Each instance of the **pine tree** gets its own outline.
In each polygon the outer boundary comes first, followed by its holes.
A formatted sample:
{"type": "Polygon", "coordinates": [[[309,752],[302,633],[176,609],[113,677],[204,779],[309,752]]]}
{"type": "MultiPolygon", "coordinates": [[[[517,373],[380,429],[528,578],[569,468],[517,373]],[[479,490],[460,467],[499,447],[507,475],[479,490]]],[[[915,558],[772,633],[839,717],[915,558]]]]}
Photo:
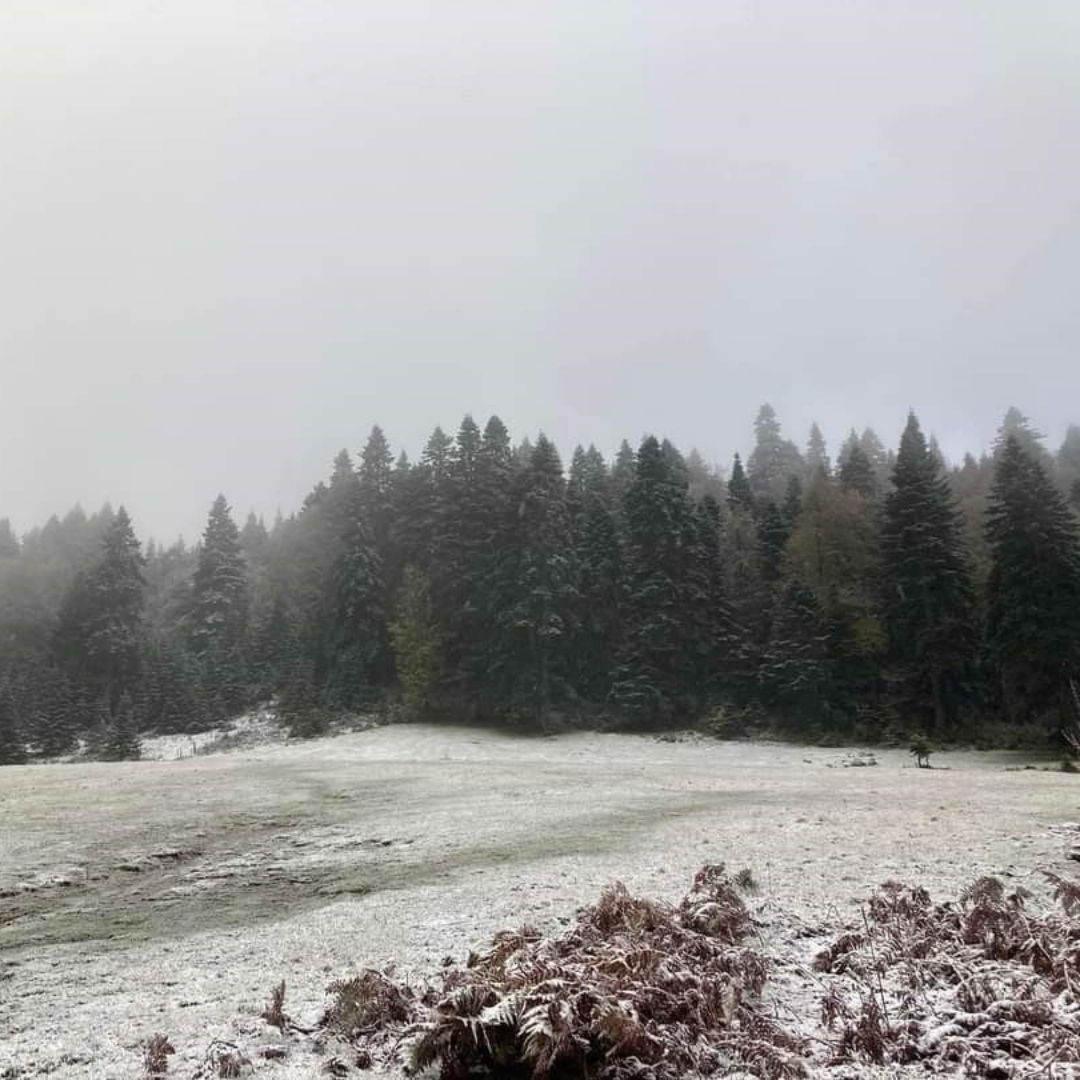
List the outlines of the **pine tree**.
{"type": "Polygon", "coordinates": [[[242,550],[239,533],[224,495],[219,494],[211,507],[193,579],[189,630],[192,649],[204,666],[209,682],[227,712],[243,706],[245,701],[247,685],[244,650],[249,608],[249,575],[247,563],[242,550]]]}
{"type": "MultiPolygon", "coordinates": [[[[1055,464],[1058,483],[1062,490],[1071,494],[1074,490],[1080,495],[1080,426],[1070,423],[1056,457],[1055,464]]],[[[1080,506],[1080,499],[1076,499],[1075,505],[1080,506]]]]}
{"type": "Polygon", "coordinates": [[[738,453],[735,453],[731,475],[728,484],[728,504],[733,509],[741,509],[752,513],[754,509],[754,496],[738,453]]]}
{"type": "Polygon", "coordinates": [[[758,675],[766,701],[796,722],[805,723],[807,719],[822,720],[829,715],[828,703],[833,677],[827,620],[813,592],[797,581],[788,581],[778,596],[768,645],[762,654],[758,675]]]}
{"type": "Polygon", "coordinates": [[[1080,527],[1038,457],[1034,457],[1019,436],[1011,433],[999,449],[987,515],[987,537],[993,558],[988,585],[988,638],[998,669],[1006,713],[1017,723],[1044,719],[1056,729],[1068,725],[1072,705],[1069,681],[1080,677],[1080,527]]]}
{"type": "Polygon", "coordinates": [[[244,525],[240,532],[239,538],[241,548],[250,566],[260,566],[265,563],[270,539],[269,533],[261,516],[256,516],[254,512],[249,512],[244,525]]]}
{"type": "Polygon", "coordinates": [[[0,521],[0,559],[12,559],[18,556],[20,552],[20,543],[13,530],[9,519],[3,517],[0,521]]]}
{"type": "Polygon", "coordinates": [[[9,694],[0,686],[0,766],[22,764],[26,762],[26,751],[22,736],[17,725],[14,711],[9,694]]]}
{"type": "Polygon", "coordinates": [[[869,499],[877,498],[880,493],[879,483],[873,466],[860,445],[856,442],[852,445],[841,466],[839,473],[840,483],[844,489],[855,492],[869,499]]]}
{"type": "Polygon", "coordinates": [[[783,437],[773,406],[766,404],[761,406],[754,424],[755,434],[755,447],[747,462],[747,474],[755,497],[764,500],[782,501],[790,477],[805,474],[805,464],[796,445],[783,437]]]}
{"type": "Polygon", "coordinates": [[[961,543],[961,522],[949,488],[912,412],[902,437],[893,476],[894,489],[886,498],[882,539],[885,616],[892,658],[897,665],[906,703],[942,733],[954,726],[963,705],[971,696],[971,667],[975,650],[973,593],[967,559],[961,543]]]}
{"type": "Polygon", "coordinates": [[[667,722],[681,715],[691,715],[701,706],[704,690],[698,680],[694,636],[696,628],[693,612],[701,601],[693,572],[697,530],[693,509],[685,489],[656,438],[648,436],[637,453],[636,476],[623,501],[626,536],[626,596],[623,620],[624,631],[611,691],[613,703],[625,713],[650,724],[667,722]]]}
{"type": "Polygon", "coordinates": [[[145,599],[144,560],[126,512],[122,506],[112,517],[103,537],[100,558],[90,570],[76,578],[65,597],[54,640],[54,652],[74,681],[88,687],[95,694],[103,692],[112,707],[123,692],[135,690],[144,629],[143,618],[145,599]]]}
{"type": "Polygon", "coordinates": [[[779,581],[781,574],[781,567],[784,551],[791,529],[786,517],[774,501],[770,500],[759,510],[757,529],[758,536],[761,547],[761,566],[764,579],[770,582],[779,581]]]}
{"type": "Polygon", "coordinates": [[[106,724],[100,756],[102,760],[111,761],[138,760],[141,755],[140,742],[138,734],[133,703],[129,694],[125,692],[120,697],[106,724]]]}
{"type": "Polygon", "coordinates": [[[627,440],[623,438],[616,453],[611,472],[613,495],[616,501],[620,503],[634,481],[636,470],[636,456],[634,451],[627,440]]]}
{"type": "Polygon", "coordinates": [[[349,708],[363,704],[372,687],[385,685],[390,675],[390,655],[386,623],[385,596],[381,561],[375,540],[358,499],[346,524],[342,542],[342,553],[331,576],[331,588],[335,602],[332,619],[332,665],[327,677],[333,703],[349,708]]]}
{"type": "Polygon", "coordinates": [[[382,429],[376,424],[372,429],[361,456],[358,472],[360,508],[370,531],[383,571],[387,595],[382,599],[385,607],[393,594],[400,572],[395,542],[397,505],[394,496],[394,458],[382,429]]]}
{"type": "Polygon", "coordinates": [[[739,635],[727,597],[724,566],[721,550],[721,515],[718,500],[706,494],[694,505],[693,532],[688,531],[687,546],[691,556],[688,593],[689,607],[687,613],[691,621],[691,641],[696,667],[695,682],[704,698],[713,701],[729,696],[729,691],[738,683],[736,669],[741,659],[739,635]]]}
{"type": "Polygon", "coordinates": [[[1043,443],[1045,436],[1034,428],[1029,418],[1014,406],[1008,409],[997,432],[993,447],[994,457],[999,456],[1004,450],[1010,438],[1016,439],[1026,454],[1046,469],[1051,465],[1051,458],[1043,443]]]}
{"type": "Polygon", "coordinates": [[[506,644],[499,667],[504,686],[503,696],[515,714],[541,722],[552,707],[569,701],[572,650],[576,637],[579,601],[578,578],[561,463],[554,445],[540,433],[527,468],[519,476],[513,581],[515,585],[497,618],[506,644]]]}
{"type": "Polygon", "coordinates": [[[832,471],[826,443],[818,424],[814,422],[811,427],[806,454],[807,482],[812,482],[820,474],[830,476],[832,471]]]}
{"type": "Polygon", "coordinates": [[[580,596],[577,643],[573,651],[574,684],[579,697],[598,704],[607,698],[611,685],[611,671],[620,637],[620,608],[623,580],[623,556],[613,479],[609,475],[602,455],[591,445],[572,466],[567,502],[573,531],[574,558],[578,568],[580,596]]]}
{"type": "Polygon", "coordinates": [[[435,690],[443,675],[443,665],[441,635],[434,617],[429,584],[425,574],[414,566],[406,566],[396,614],[389,628],[394,652],[395,664],[405,706],[416,716],[423,716],[432,708],[435,690]]]}

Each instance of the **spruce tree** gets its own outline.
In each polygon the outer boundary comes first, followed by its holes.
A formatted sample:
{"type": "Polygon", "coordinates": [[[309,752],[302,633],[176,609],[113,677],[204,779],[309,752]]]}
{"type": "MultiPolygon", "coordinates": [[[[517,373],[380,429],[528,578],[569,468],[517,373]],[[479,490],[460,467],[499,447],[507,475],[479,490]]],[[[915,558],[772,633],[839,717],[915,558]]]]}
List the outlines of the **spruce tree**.
{"type": "Polygon", "coordinates": [[[814,422],[811,427],[806,454],[806,463],[807,481],[812,483],[819,474],[830,476],[832,471],[826,443],[818,424],[814,422]]]}
{"type": "Polygon", "coordinates": [[[766,701],[792,721],[805,724],[808,719],[820,722],[829,716],[828,705],[833,679],[828,622],[812,590],[797,581],[788,580],[778,595],[768,644],[762,653],[757,675],[766,701]]]}
{"type": "Polygon", "coordinates": [[[844,489],[855,492],[869,499],[877,498],[880,492],[877,476],[872,464],[860,445],[856,442],[852,445],[839,470],[840,483],[844,489]]]}
{"type": "Polygon", "coordinates": [[[370,694],[371,688],[386,685],[391,672],[382,565],[376,542],[358,498],[345,525],[340,556],[331,576],[330,585],[335,602],[332,613],[332,665],[327,675],[332,703],[351,708],[361,705],[370,694]]]}
{"type": "Polygon", "coordinates": [[[228,712],[244,705],[247,686],[244,651],[249,605],[249,570],[241,545],[240,535],[224,495],[219,494],[211,507],[193,579],[189,631],[192,649],[204,666],[207,679],[228,712]]]}
{"type": "Polygon", "coordinates": [[[623,581],[623,548],[618,519],[614,481],[609,475],[602,455],[591,445],[572,469],[568,498],[573,534],[574,558],[577,565],[580,594],[577,643],[572,654],[573,678],[578,695],[587,701],[598,703],[605,701],[611,686],[611,673],[620,635],[620,609],[623,581]]]}
{"type": "Polygon", "coordinates": [[[649,436],[643,441],[637,455],[636,476],[624,499],[626,542],[626,595],[623,620],[623,635],[610,696],[618,709],[648,724],[666,723],[680,716],[690,716],[702,705],[704,693],[695,659],[695,610],[700,603],[699,584],[694,574],[697,526],[685,486],[655,437],[649,436]]]}
{"type": "Polygon", "coordinates": [[[441,635],[434,616],[429,583],[424,572],[411,565],[405,569],[394,618],[389,627],[397,673],[404,705],[415,716],[423,717],[432,707],[436,689],[443,675],[443,664],[441,635]]]}
{"type": "Polygon", "coordinates": [[[732,470],[728,485],[728,492],[727,497],[729,506],[734,510],[739,509],[750,512],[754,511],[754,497],[740,458],[740,454],[735,453],[732,470]]]}
{"type": "Polygon", "coordinates": [[[572,652],[576,639],[579,598],[579,583],[561,463],[554,445],[541,433],[536,442],[528,466],[518,477],[513,587],[497,617],[506,645],[500,663],[505,699],[513,714],[541,722],[551,708],[569,701],[572,652]]]}
{"type": "Polygon", "coordinates": [[[104,693],[112,708],[123,692],[135,690],[144,631],[145,580],[143,574],[144,560],[126,512],[122,506],[109,520],[101,545],[101,555],[93,568],[75,579],[64,600],[54,640],[54,651],[62,665],[76,683],[87,687],[91,697],[104,693]]]}
{"type": "Polygon", "coordinates": [[[26,750],[21,733],[16,722],[15,713],[9,694],[0,686],[0,766],[22,764],[26,762],[26,750]]]}
{"type": "Polygon", "coordinates": [[[912,412],[903,433],[893,475],[894,490],[886,497],[882,537],[884,610],[891,653],[903,691],[903,701],[918,718],[932,724],[939,734],[950,732],[971,695],[972,664],[976,645],[974,599],[968,563],[961,539],[961,522],[949,486],[912,412]]]}
{"type": "Polygon", "coordinates": [[[106,724],[100,756],[103,761],[139,760],[141,753],[134,708],[131,696],[126,691],[120,697],[106,724]]]}
{"type": "Polygon", "coordinates": [[[988,587],[988,642],[997,666],[1006,713],[1014,722],[1044,721],[1055,730],[1073,719],[1070,682],[1080,677],[1080,527],[1039,459],[1033,456],[1019,436],[1011,433],[999,449],[987,513],[986,530],[992,558],[988,587]]]}
{"type": "Polygon", "coordinates": [[[775,412],[771,405],[766,404],[761,406],[754,423],[755,435],[755,446],[747,462],[747,474],[756,499],[779,501],[783,499],[789,478],[802,475],[805,471],[805,464],[801,454],[795,444],[783,438],[781,428],[775,412]]]}

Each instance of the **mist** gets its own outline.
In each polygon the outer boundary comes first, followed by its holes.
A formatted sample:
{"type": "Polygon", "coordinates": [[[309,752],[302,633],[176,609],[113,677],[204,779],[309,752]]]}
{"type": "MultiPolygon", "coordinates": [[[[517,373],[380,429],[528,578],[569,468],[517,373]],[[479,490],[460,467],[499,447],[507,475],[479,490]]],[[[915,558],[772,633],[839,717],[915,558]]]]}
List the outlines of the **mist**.
{"type": "Polygon", "coordinates": [[[566,455],[578,440],[608,451],[651,430],[723,464],[750,444],[756,407],[769,400],[797,443],[816,419],[834,448],[852,426],[872,425],[892,447],[911,407],[951,458],[986,447],[1005,408],[1017,404],[1056,445],[1077,411],[1080,238],[1080,13],[1074,4],[546,4],[116,3],[6,3],[0,11],[0,221],[5,257],[0,268],[0,513],[25,530],[73,504],[126,503],[142,536],[196,535],[218,490],[242,512],[292,511],[341,447],[357,450],[374,422],[413,456],[437,423],[453,431],[464,412],[501,415],[517,439],[544,429],[566,455]]]}

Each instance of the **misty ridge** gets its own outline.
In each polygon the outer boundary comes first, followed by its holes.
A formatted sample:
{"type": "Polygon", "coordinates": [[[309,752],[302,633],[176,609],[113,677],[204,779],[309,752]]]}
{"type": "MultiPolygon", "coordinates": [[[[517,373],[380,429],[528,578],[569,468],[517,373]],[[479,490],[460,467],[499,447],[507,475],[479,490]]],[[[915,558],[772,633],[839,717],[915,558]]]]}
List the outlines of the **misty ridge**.
{"type": "Polygon", "coordinates": [[[724,737],[768,730],[804,741],[900,742],[918,736],[944,743],[1067,748],[1080,722],[1080,428],[1072,426],[1055,454],[1019,410],[1010,409],[989,452],[949,468],[912,413],[895,450],[871,431],[851,432],[832,458],[816,424],[803,451],[786,436],[768,404],[755,418],[753,450],[726,474],[653,435],[607,460],[592,446],[575,448],[567,468],[546,436],[517,443],[497,416],[481,428],[467,415],[454,437],[436,428],[415,464],[393,450],[376,426],[355,461],[344,449],[298,510],[268,526],[253,514],[239,527],[224,494],[215,499],[200,543],[141,544],[126,509],[72,512],[20,537],[0,523],[0,761],[80,754],[116,759],[138,757],[140,735],[203,731],[248,710],[269,705],[294,736],[314,736],[353,716],[461,721],[525,730],[631,727],[663,730],[698,725],[724,737]]]}

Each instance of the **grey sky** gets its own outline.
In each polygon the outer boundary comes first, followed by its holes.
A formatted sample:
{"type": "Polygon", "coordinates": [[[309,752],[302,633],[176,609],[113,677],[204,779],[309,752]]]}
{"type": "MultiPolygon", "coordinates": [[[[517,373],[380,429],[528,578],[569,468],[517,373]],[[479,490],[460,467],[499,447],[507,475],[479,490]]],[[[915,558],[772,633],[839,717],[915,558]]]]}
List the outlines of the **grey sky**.
{"type": "Polygon", "coordinates": [[[951,456],[986,445],[1005,407],[1017,403],[1056,443],[1080,409],[1080,4],[831,0],[678,3],[253,0],[2,0],[0,23],[0,512],[24,529],[75,503],[126,502],[142,536],[198,532],[214,494],[223,490],[239,512],[293,510],[341,446],[358,449],[374,421],[414,457],[436,422],[453,431],[465,411],[500,414],[517,438],[543,427],[567,455],[575,442],[595,440],[605,451],[650,429],[722,463],[748,444],[756,406],[769,399],[797,442],[816,418],[834,447],[849,426],[871,424],[892,445],[912,405],[951,456]]]}

